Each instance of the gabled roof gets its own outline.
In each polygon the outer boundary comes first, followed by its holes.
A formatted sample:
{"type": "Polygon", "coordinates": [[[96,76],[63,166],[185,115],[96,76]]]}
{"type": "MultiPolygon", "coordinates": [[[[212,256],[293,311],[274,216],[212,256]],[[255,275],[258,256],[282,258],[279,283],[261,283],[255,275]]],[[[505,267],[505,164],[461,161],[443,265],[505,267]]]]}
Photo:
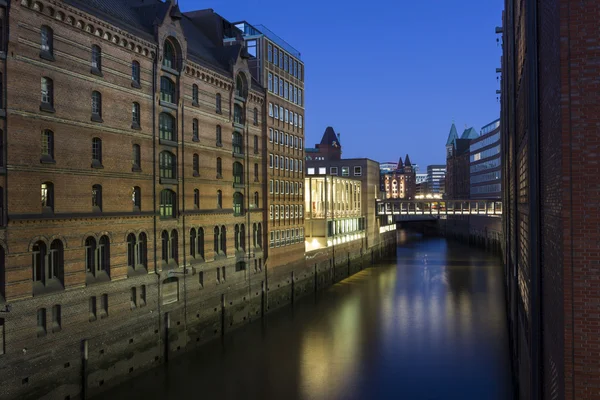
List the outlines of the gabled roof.
{"type": "Polygon", "coordinates": [[[329,145],[333,145],[334,141],[338,146],[341,146],[339,139],[335,133],[333,128],[331,127],[327,127],[324,133],[321,141],[320,144],[329,145]]]}
{"type": "Polygon", "coordinates": [[[408,154],[407,153],[404,164],[406,166],[412,166],[410,159],[408,154]]]}
{"type": "Polygon", "coordinates": [[[400,169],[404,167],[403,161],[401,156],[398,161],[396,169],[400,169]]]}
{"type": "Polygon", "coordinates": [[[465,131],[463,133],[460,138],[463,139],[475,139],[479,137],[476,130],[472,127],[471,128],[465,129],[465,131]]]}
{"type": "Polygon", "coordinates": [[[455,139],[458,139],[458,136],[455,124],[453,122],[448,136],[446,146],[451,146],[454,142],[455,139]]]}

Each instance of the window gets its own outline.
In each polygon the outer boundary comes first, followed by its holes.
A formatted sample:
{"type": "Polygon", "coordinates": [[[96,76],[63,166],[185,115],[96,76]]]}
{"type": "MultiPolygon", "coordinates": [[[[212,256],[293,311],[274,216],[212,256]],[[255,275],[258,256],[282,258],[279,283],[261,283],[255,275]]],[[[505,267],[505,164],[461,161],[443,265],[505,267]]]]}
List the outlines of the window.
{"type": "Polygon", "coordinates": [[[336,167],[330,167],[330,175],[338,175],[338,168],[336,167]]]}
{"type": "Polygon", "coordinates": [[[92,73],[99,74],[101,74],[102,65],[101,64],[101,50],[99,46],[93,44],[92,49],[92,56],[91,61],[92,73]]]}
{"type": "Polygon", "coordinates": [[[299,128],[303,128],[303,119],[302,115],[299,115],[298,120],[298,124],[299,128]]]}
{"type": "Polygon", "coordinates": [[[97,277],[102,273],[109,275],[110,269],[109,261],[110,259],[110,245],[108,237],[105,235],[100,238],[97,246],[96,244],[96,240],[91,236],[87,238],[85,242],[86,258],[86,272],[92,276],[97,277]]]}
{"type": "Polygon", "coordinates": [[[217,157],[216,161],[216,165],[217,179],[223,178],[222,177],[222,159],[219,157],[217,157]]]}
{"type": "Polygon", "coordinates": [[[273,62],[273,48],[272,44],[269,43],[268,46],[268,60],[269,62],[273,62]]]}
{"type": "Polygon", "coordinates": [[[258,135],[257,137],[257,135],[254,135],[254,152],[256,155],[259,151],[258,135]]]}
{"type": "Polygon", "coordinates": [[[254,163],[254,181],[257,182],[259,181],[258,168],[258,163],[254,163]]]}
{"type": "Polygon", "coordinates": [[[274,107],[274,112],[273,117],[274,115],[275,120],[279,119],[279,108],[276,104],[274,107]]]}
{"type": "Polygon", "coordinates": [[[45,25],[41,27],[41,54],[42,58],[50,59],[53,60],[53,30],[49,27],[45,25]]]}
{"type": "Polygon", "coordinates": [[[140,307],[144,307],[146,304],[146,285],[142,285],[140,288],[140,292],[139,305],[140,307]]]}
{"type": "Polygon", "coordinates": [[[140,66],[139,62],[133,60],[132,65],[132,73],[131,77],[132,81],[132,86],[137,87],[141,86],[140,85],[140,66]]]}
{"type": "Polygon", "coordinates": [[[279,109],[279,117],[280,121],[283,121],[284,119],[284,108],[280,106],[279,109]]]}
{"type": "Polygon", "coordinates": [[[93,91],[92,94],[92,119],[98,122],[101,122],[102,112],[102,100],[101,93],[97,91],[93,91]]]}
{"type": "Polygon", "coordinates": [[[198,228],[198,243],[197,241],[198,247],[197,246],[198,251],[198,256],[204,258],[204,229],[200,228],[198,228]]]}
{"type": "Polygon", "coordinates": [[[227,236],[226,235],[226,228],[223,224],[223,226],[221,226],[220,235],[220,248],[223,253],[226,253],[227,248],[226,245],[227,236]]]}
{"type": "Polygon", "coordinates": [[[289,121],[288,109],[285,109],[285,123],[288,123],[289,121]]]}
{"type": "Polygon", "coordinates": [[[269,128],[269,142],[271,142],[272,144],[273,140],[273,135],[274,131],[273,128],[269,128]]]}
{"type": "Polygon", "coordinates": [[[218,92],[216,95],[215,102],[216,100],[216,112],[220,114],[221,112],[222,114],[221,96],[218,92]]]}
{"type": "Polygon", "coordinates": [[[355,166],[354,169],[354,176],[362,176],[362,167],[358,166],[355,166]]]}
{"type": "Polygon", "coordinates": [[[235,104],[234,107],[234,123],[237,124],[243,125],[245,122],[245,120],[243,112],[243,108],[239,104],[235,104]]]}
{"type": "Polygon", "coordinates": [[[136,287],[131,287],[130,292],[130,308],[133,309],[137,308],[137,292],[136,287]]]}
{"type": "Polygon", "coordinates": [[[242,134],[237,131],[233,133],[233,152],[237,154],[244,154],[243,147],[243,138],[242,134]]]}
{"type": "Polygon", "coordinates": [[[349,176],[349,167],[342,167],[342,176],[349,176]]]}
{"type": "Polygon", "coordinates": [[[96,137],[92,139],[92,166],[101,166],[102,164],[102,140],[96,137]]]}
{"type": "Polygon", "coordinates": [[[175,85],[172,80],[167,77],[163,76],[161,78],[161,85],[160,100],[168,103],[175,104],[176,102],[175,85]]]}
{"type": "Polygon", "coordinates": [[[259,206],[259,194],[258,192],[254,192],[254,204],[257,209],[259,206]]]}
{"type": "Polygon", "coordinates": [[[243,169],[243,165],[239,162],[234,162],[233,167],[233,177],[234,179],[233,183],[236,184],[240,185],[244,183],[243,169]]]}
{"type": "Polygon", "coordinates": [[[273,60],[275,65],[278,66],[279,64],[279,55],[278,48],[276,47],[274,47],[274,51],[273,56],[274,60],[273,60]]]}
{"type": "Polygon", "coordinates": [[[162,246],[161,251],[161,259],[164,263],[168,263],[170,256],[169,258],[170,244],[170,238],[168,232],[164,229],[161,234],[161,242],[162,246]]]}
{"type": "Polygon", "coordinates": [[[275,157],[275,169],[279,169],[279,158],[276,154],[275,157]]]}
{"type": "Polygon", "coordinates": [[[164,42],[163,54],[163,58],[162,65],[165,67],[177,70],[177,60],[176,55],[175,48],[173,44],[169,39],[164,42]]]}
{"type": "Polygon", "coordinates": [[[171,218],[175,217],[175,193],[171,190],[165,189],[160,192],[160,216],[163,218],[171,218]]]}
{"type": "Polygon", "coordinates": [[[161,140],[165,140],[175,142],[176,140],[175,124],[175,120],[173,116],[169,114],[165,113],[161,113],[159,116],[159,136],[161,140]]]}
{"type": "Polygon", "coordinates": [[[269,182],[269,193],[273,195],[274,185],[272,178],[269,182]]]}
{"type": "Polygon", "coordinates": [[[240,231],[240,227],[237,223],[234,228],[234,247],[237,251],[238,250],[240,249],[240,242],[241,242],[240,238],[241,236],[240,231]]]}
{"type": "Polygon", "coordinates": [[[127,235],[127,264],[129,268],[135,269],[136,263],[136,251],[137,247],[136,238],[135,234],[131,233],[127,235]]]}
{"type": "Polygon", "coordinates": [[[277,130],[275,130],[274,143],[277,144],[279,143],[279,131],[277,130]]]}
{"type": "Polygon", "coordinates": [[[41,308],[37,310],[37,336],[40,337],[45,336],[47,332],[46,325],[46,310],[45,308],[41,308]]]}
{"type": "Polygon", "coordinates": [[[176,167],[177,165],[175,155],[167,151],[162,151],[159,156],[159,161],[160,177],[168,179],[176,179],[176,167]]]}
{"type": "Polygon", "coordinates": [[[294,113],[294,126],[296,126],[297,128],[298,124],[298,114],[296,113],[294,113]]]}
{"type": "Polygon", "coordinates": [[[302,93],[302,89],[298,89],[298,104],[301,106],[303,106],[302,93]]]}
{"type": "Polygon", "coordinates": [[[132,151],[132,160],[133,170],[140,171],[141,169],[141,150],[140,145],[136,144],[133,144],[132,151]]]}
{"type": "Polygon", "coordinates": [[[315,168],[313,168],[309,167],[308,169],[307,167],[307,174],[310,175],[314,175],[315,173],[315,168]]]}
{"type": "Polygon", "coordinates": [[[286,54],[284,54],[284,58],[283,69],[286,71],[288,71],[288,55],[286,54]]]}
{"type": "Polygon", "coordinates": [[[254,108],[253,113],[253,123],[254,125],[258,125],[259,124],[258,119],[258,109],[256,108],[254,108]]]}
{"type": "MultiPolygon", "coordinates": [[[[137,245],[136,260],[136,265],[144,267],[142,268],[147,268],[147,235],[143,232],[139,234],[137,245]]],[[[144,293],[144,301],[145,299],[145,288],[143,285],[144,293]]]]}
{"type": "Polygon", "coordinates": [[[243,196],[240,192],[235,192],[233,196],[233,205],[234,215],[242,215],[244,210],[243,209],[243,196]]]}
{"type": "Polygon", "coordinates": [[[279,81],[279,95],[282,97],[284,97],[284,81],[285,80],[281,79],[279,81]]]}
{"type": "Polygon", "coordinates": [[[97,211],[101,211],[102,209],[102,189],[101,185],[96,184],[92,186],[92,208],[97,211]]]}
{"type": "Polygon", "coordinates": [[[171,241],[171,257],[177,264],[178,262],[178,233],[176,229],[173,229],[171,232],[170,243],[171,241]]]}
{"type": "Polygon", "coordinates": [[[277,180],[275,180],[275,194],[279,194],[279,181],[277,180]]]}
{"type": "Polygon", "coordinates": [[[273,117],[273,104],[271,103],[269,103],[269,116],[272,117],[273,117]]]}
{"type": "Polygon", "coordinates": [[[192,99],[193,105],[198,105],[199,103],[199,89],[197,85],[195,83],[192,87],[192,99]]]}
{"type": "Polygon", "coordinates": [[[221,127],[222,126],[218,125],[216,127],[216,145],[218,146],[222,146],[222,136],[221,127]]]}
{"type": "Polygon", "coordinates": [[[54,160],[54,136],[52,131],[48,130],[43,130],[41,137],[41,154],[42,162],[46,161],[50,162],[54,160]]]}
{"type": "Polygon", "coordinates": [[[140,107],[139,103],[135,102],[132,105],[132,128],[140,128],[140,119],[141,121],[140,114],[140,107]]]}
{"type": "Polygon", "coordinates": [[[221,209],[222,207],[222,192],[223,191],[219,190],[217,192],[217,208],[221,209]]]}
{"type": "Polygon", "coordinates": [[[195,209],[199,209],[200,201],[200,194],[198,189],[194,189],[194,207],[195,209]]]}
{"type": "Polygon", "coordinates": [[[284,81],[284,92],[283,97],[287,99],[289,99],[289,83],[286,81],[284,81]]]}
{"type": "Polygon", "coordinates": [[[247,83],[245,74],[241,73],[239,73],[236,78],[236,90],[235,92],[236,96],[240,97],[245,99],[247,96],[247,83]]]}
{"type": "Polygon", "coordinates": [[[279,95],[279,78],[276,74],[274,77],[274,93],[277,95],[279,95]]]}
{"type": "Polygon", "coordinates": [[[198,154],[193,154],[193,176],[199,176],[199,158],[198,154]]]}
{"type": "Polygon", "coordinates": [[[41,108],[47,111],[53,111],[53,83],[52,79],[45,77],[41,77],[41,108]]]}
{"type": "Polygon", "coordinates": [[[273,154],[269,154],[269,168],[273,168],[274,166],[273,158],[273,154]]]}
{"type": "Polygon", "coordinates": [[[273,92],[273,77],[272,73],[269,72],[268,75],[268,90],[269,92],[273,92]]]}
{"type": "Polygon", "coordinates": [[[138,186],[134,186],[132,189],[132,204],[134,211],[138,211],[141,210],[141,188],[138,186]]]}

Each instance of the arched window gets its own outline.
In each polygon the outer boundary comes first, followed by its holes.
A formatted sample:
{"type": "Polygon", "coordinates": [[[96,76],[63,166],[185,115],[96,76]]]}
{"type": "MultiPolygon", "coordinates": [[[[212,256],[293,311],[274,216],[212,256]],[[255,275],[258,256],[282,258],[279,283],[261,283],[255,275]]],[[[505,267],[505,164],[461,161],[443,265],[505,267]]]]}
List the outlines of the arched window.
{"type": "Polygon", "coordinates": [[[160,139],[165,140],[176,142],[175,120],[173,116],[169,114],[165,113],[161,113],[159,117],[159,129],[160,139]]]}
{"type": "Polygon", "coordinates": [[[257,247],[257,224],[255,223],[253,223],[253,246],[256,247],[257,247]]]}
{"type": "Polygon", "coordinates": [[[91,62],[92,72],[99,73],[101,72],[102,66],[102,61],[101,50],[99,46],[93,44],[92,49],[92,55],[91,62]]]}
{"type": "Polygon", "coordinates": [[[170,236],[171,244],[171,257],[177,264],[178,262],[178,234],[177,230],[173,229],[171,232],[171,238],[170,236]]]}
{"type": "Polygon", "coordinates": [[[171,218],[175,217],[175,193],[169,189],[165,189],[161,191],[160,198],[160,216],[163,218],[171,218]]]}
{"type": "Polygon", "coordinates": [[[241,249],[240,248],[240,228],[238,224],[237,223],[234,227],[234,248],[237,250],[241,249]]]}
{"type": "Polygon", "coordinates": [[[233,147],[233,152],[237,154],[244,154],[243,142],[243,138],[242,134],[237,131],[233,133],[232,141],[233,147]]]}
{"type": "Polygon", "coordinates": [[[242,215],[244,210],[243,205],[243,196],[240,192],[235,192],[233,196],[233,207],[234,215],[242,215]]]}
{"type": "Polygon", "coordinates": [[[41,52],[42,57],[47,56],[52,57],[53,53],[53,32],[51,28],[45,25],[41,26],[41,52]]]}
{"type": "Polygon", "coordinates": [[[92,162],[93,166],[101,166],[102,164],[102,139],[96,137],[92,139],[92,162]]]}
{"type": "Polygon", "coordinates": [[[140,66],[139,62],[133,60],[132,65],[132,76],[131,74],[132,82],[132,86],[134,86],[139,87],[140,83],[140,66]]]}
{"type": "Polygon", "coordinates": [[[101,93],[97,91],[93,91],[92,94],[92,117],[94,117],[101,118],[102,114],[102,102],[101,93]]]}
{"type": "Polygon", "coordinates": [[[132,205],[134,210],[136,211],[140,211],[141,209],[141,188],[138,186],[136,186],[132,188],[132,205]]]}
{"type": "Polygon", "coordinates": [[[170,40],[165,40],[164,44],[162,65],[168,68],[178,70],[177,59],[177,55],[175,51],[175,47],[170,40]]]}
{"type": "Polygon", "coordinates": [[[243,109],[241,105],[237,104],[235,104],[234,107],[234,123],[242,125],[244,124],[244,120],[243,109]]]}
{"type": "Polygon", "coordinates": [[[41,205],[43,210],[50,211],[54,210],[54,197],[53,182],[45,182],[41,184],[41,205]]]}
{"type": "Polygon", "coordinates": [[[218,93],[216,95],[215,101],[216,99],[216,111],[217,113],[221,113],[222,111],[221,99],[221,95],[218,93]]]}
{"type": "Polygon", "coordinates": [[[127,235],[127,264],[129,268],[135,269],[136,263],[136,251],[137,243],[135,234],[131,233],[127,235]]]}
{"type": "Polygon", "coordinates": [[[139,103],[135,102],[133,103],[132,104],[132,128],[139,128],[141,123],[140,111],[140,107],[139,103]]]}
{"type": "Polygon", "coordinates": [[[62,284],[63,278],[63,248],[61,240],[54,240],[51,245],[50,253],[48,255],[46,245],[42,240],[35,243],[32,249],[32,260],[33,280],[37,283],[46,286],[54,282],[58,284],[62,284]]]}
{"type": "Polygon", "coordinates": [[[257,235],[258,239],[258,247],[261,248],[262,248],[262,224],[260,223],[258,223],[258,231],[257,235]]]}
{"type": "Polygon", "coordinates": [[[159,170],[161,178],[172,179],[176,179],[176,167],[177,165],[175,155],[167,151],[162,151],[159,156],[159,170]]]}
{"type": "Polygon", "coordinates": [[[139,144],[133,144],[132,150],[132,158],[133,170],[137,170],[137,171],[141,170],[141,149],[139,144]]]}
{"type": "Polygon", "coordinates": [[[86,269],[86,273],[94,275],[96,271],[96,253],[97,247],[95,238],[91,237],[86,237],[85,245],[85,249],[86,255],[85,259],[86,269]]]}
{"type": "Polygon", "coordinates": [[[42,107],[49,111],[53,108],[53,80],[47,77],[41,77],[41,99],[42,107]]]}
{"type": "Polygon", "coordinates": [[[220,249],[220,230],[218,226],[215,226],[214,229],[214,253],[217,255],[220,249]]]}
{"type": "Polygon", "coordinates": [[[175,84],[168,77],[162,76],[161,79],[161,85],[160,100],[166,102],[174,104],[176,103],[175,88],[175,84]]]}
{"type": "Polygon", "coordinates": [[[259,194],[256,190],[256,192],[254,192],[254,204],[257,209],[259,206],[259,194]]]}
{"type": "Polygon", "coordinates": [[[219,190],[217,192],[217,208],[221,209],[222,207],[222,192],[223,191],[219,190]]]}
{"type": "Polygon", "coordinates": [[[198,87],[195,83],[192,88],[192,100],[194,105],[198,105],[199,101],[199,92],[198,87]]]}
{"type": "Polygon", "coordinates": [[[259,181],[258,170],[259,170],[258,165],[258,163],[254,163],[254,181],[257,182],[259,181]]]}
{"type": "Polygon", "coordinates": [[[246,79],[245,75],[244,75],[240,73],[240,74],[237,75],[236,80],[236,96],[240,97],[245,99],[247,96],[247,86],[246,79]]]}
{"type": "Polygon", "coordinates": [[[196,243],[197,239],[196,232],[195,228],[191,228],[190,233],[190,239],[189,243],[190,249],[190,256],[193,258],[195,258],[196,254],[196,243]]]}
{"type": "Polygon", "coordinates": [[[257,135],[254,135],[254,153],[258,153],[259,152],[258,137],[257,135]]]}
{"type": "Polygon", "coordinates": [[[244,182],[243,169],[243,165],[239,162],[234,162],[233,167],[233,176],[234,180],[233,183],[236,184],[243,184],[244,182]]]}
{"type": "Polygon", "coordinates": [[[245,250],[246,246],[246,239],[245,226],[246,225],[242,224],[240,226],[240,248],[243,250],[245,250]]]}
{"type": "Polygon", "coordinates": [[[137,259],[136,261],[137,265],[140,265],[147,269],[147,235],[143,232],[139,234],[139,236],[137,246],[137,259]]]}
{"type": "Polygon", "coordinates": [[[258,109],[256,108],[254,108],[253,113],[253,121],[254,125],[258,125],[259,121],[258,123],[258,109]]]}
{"type": "Polygon", "coordinates": [[[204,259],[205,258],[204,241],[204,232],[203,228],[198,228],[197,235],[197,255],[204,259]]]}
{"type": "Polygon", "coordinates": [[[222,159],[219,157],[217,157],[216,162],[216,168],[217,178],[222,178],[222,159]]]}
{"type": "Polygon", "coordinates": [[[195,119],[194,117],[192,125],[193,131],[193,135],[192,139],[196,141],[200,140],[199,139],[199,126],[198,119],[195,119]]]}
{"type": "Polygon", "coordinates": [[[226,244],[227,239],[226,234],[226,228],[223,224],[223,226],[221,226],[220,235],[221,245],[221,250],[225,255],[227,252],[227,248],[226,244]]]}
{"type": "Polygon", "coordinates": [[[170,248],[170,238],[168,232],[164,229],[161,234],[161,241],[162,247],[161,258],[164,263],[168,263],[170,256],[169,258],[170,248]]]}
{"type": "Polygon", "coordinates": [[[102,209],[102,186],[97,184],[96,184],[92,186],[92,208],[96,211],[101,211],[102,209]]]}
{"type": "Polygon", "coordinates": [[[98,248],[98,271],[103,272],[110,276],[110,245],[109,238],[105,235],[100,238],[98,248]]]}
{"type": "Polygon", "coordinates": [[[222,146],[222,132],[221,127],[222,126],[218,125],[216,127],[216,145],[218,146],[222,146]]]}
{"type": "Polygon", "coordinates": [[[50,130],[43,130],[41,137],[41,153],[42,161],[46,161],[50,162],[54,160],[54,133],[50,130]]]}
{"type": "Polygon", "coordinates": [[[200,194],[198,189],[194,189],[194,205],[195,209],[199,209],[200,201],[200,194]]]}
{"type": "Polygon", "coordinates": [[[199,158],[198,154],[193,154],[193,176],[199,176],[199,158]]]}

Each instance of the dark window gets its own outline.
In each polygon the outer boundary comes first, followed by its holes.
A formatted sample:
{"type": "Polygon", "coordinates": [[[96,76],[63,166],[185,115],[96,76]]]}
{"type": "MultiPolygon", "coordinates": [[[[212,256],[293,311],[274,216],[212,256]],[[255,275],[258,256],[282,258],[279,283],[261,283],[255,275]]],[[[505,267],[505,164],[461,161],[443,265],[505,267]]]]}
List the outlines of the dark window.
{"type": "Polygon", "coordinates": [[[107,236],[102,236],[99,241],[98,251],[98,260],[97,267],[99,272],[104,272],[109,275],[110,267],[110,244],[109,240],[107,236]]]}
{"type": "Polygon", "coordinates": [[[220,230],[218,226],[215,226],[214,231],[214,251],[216,255],[219,252],[220,248],[220,230]]]}
{"type": "Polygon", "coordinates": [[[221,178],[222,176],[222,159],[219,157],[217,157],[216,162],[216,166],[217,178],[221,178]]]}
{"type": "Polygon", "coordinates": [[[130,233],[127,237],[127,260],[128,266],[134,269],[135,269],[136,259],[136,251],[137,245],[136,236],[132,233],[130,233]]]}
{"type": "Polygon", "coordinates": [[[170,244],[170,238],[168,232],[165,230],[163,230],[161,236],[162,247],[161,258],[163,262],[168,263],[169,258],[170,244]]]}
{"type": "Polygon", "coordinates": [[[97,70],[98,72],[101,71],[102,67],[101,60],[102,62],[101,50],[99,46],[93,44],[92,49],[92,57],[91,62],[92,70],[97,70]]]}
{"type": "Polygon", "coordinates": [[[241,249],[240,248],[240,228],[238,224],[236,224],[234,228],[234,248],[237,250],[241,249]]]}
{"type": "Polygon", "coordinates": [[[133,310],[134,309],[137,307],[137,291],[135,287],[132,287],[130,291],[130,306],[133,310]]]}
{"type": "Polygon", "coordinates": [[[242,74],[238,74],[236,80],[236,95],[242,98],[246,98],[247,96],[247,88],[246,79],[244,75],[242,74]]]}
{"type": "Polygon", "coordinates": [[[255,207],[259,208],[259,194],[258,192],[254,192],[254,203],[255,207]]]}
{"type": "Polygon", "coordinates": [[[134,143],[133,147],[133,151],[132,158],[133,156],[132,163],[134,168],[139,169],[141,168],[141,150],[140,145],[134,143]]]}
{"type": "Polygon", "coordinates": [[[135,102],[132,105],[132,126],[135,127],[140,127],[141,120],[140,113],[140,107],[139,103],[135,102]]]}
{"type": "Polygon", "coordinates": [[[204,232],[203,228],[198,228],[197,237],[197,253],[200,257],[204,258],[205,257],[204,244],[204,232]]]}
{"type": "Polygon", "coordinates": [[[253,113],[253,121],[254,125],[258,125],[258,109],[256,108],[254,108],[253,113]]]}
{"type": "Polygon", "coordinates": [[[254,180],[257,181],[259,180],[258,169],[258,163],[255,163],[254,166],[254,180]]]}
{"type": "Polygon", "coordinates": [[[37,335],[38,337],[45,336],[47,332],[46,325],[46,310],[45,308],[41,308],[37,310],[37,335]]]}
{"type": "Polygon", "coordinates": [[[97,311],[96,298],[95,296],[91,296],[89,300],[89,321],[95,321],[97,318],[97,311]]]}
{"type": "Polygon", "coordinates": [[[223,224],[223,226],[221,226],[220,235],[220,247],[222,252],[226,254],[227,250],[226,244],[227,244],[226,228],[223,224]]]}
{"type": "Polygon", "coordinates": [[[244,120],[243,109],[239,104],[235,104],[234,107],[234,123],[242,125],[244,124],[244,120]]]}
{"type": "Polygon", "coordinates": [[[41,51],[42,53],[46,53],[48,55],[52,55],[53,53],[53,32],[51,28],[45,25],[41,27],[41,51]]]}
{"type": "Polygon", "coordinates": [[[136,259],[137,264],[142,266],[147,269],[147,238],[146,234],[142,232],[139,236],[137,244],[137,261],[136,259]]]}
{"type": "Polygon", "coordinates": [[[233,135],[233,152],[237,154],[244,154],[243,145],[243,138],[242,134],[238,132],[234,132],[233,135]]]}
{"type": "Polygon", "coordinates": [[[243,196],[240,192],[235,192],[233,196],[233,210],[235,215],[239,215],[243,214],[243,196]]]}
{"type": "Polygon", "coordinates": [[[243,251],[246,247],[246,239],[245,226],[246,225],[242,224],[240,226],[240,247],[243,251]]]}
{"type": "Polygon", "coordinates": [[[167,151],[160,152],[159,160],[160,178],[175,179],[176,177],[176,160],[175,155],[167,151]]]}
{"type": "Polygon", "coordinates": [[[161,113],[159,117],[159,125],[160,139],[172,141],[176,141],[175,126],[175,120],[173,116],[165,113],[161,113]]]}
{"type": "Polygon", "coordinates": [[[133,209],[138,211],[141,210],[141,188],[137,186],[136,186],[132,188],[132,201],[133,209]]]}
{"type": "Polygon", "coordinates": [[[46,286],[53,280],[57,281],[59,283],[63,284],[64,258],[64,252],[62,242],[57,239],[52,242],[48,253],[47,248],[45,243],[41,241],[36,242],[32,249],[32,262],[33,278],[34,282],[38,282],[46,286]]]}
{"type": "Polygon", "coordinates": [[[258,137],[257,135],[254,135],[254,153],[258,153],[259,152],[258,137]]]}
{"type": "Polygon", "coordinates": [[[244,183],[243,170],[243,166],[240,162],[235,162],[233,165],[233,172],[234,184],[242,184],[244,183]]]}
{"type": "Polygon", "coordinates": [[[217,113],[221,113],[222,112],[221,101],[221,96],[218,92],[216,95],[216,111],[217,113]]]}
{"type": "Polygon", "coordinates": [[[100,211],[102,210],[102,186],[97,184],[92,186],[92,205],[93,209],[100,211]]]}
{"type": "Polygon", "coordinates": [[[222,126],[218,125],[216,127],[216,145],[218,146],[222,146],[222,136],[221,127],[222,126]]]}
{"type": "Polygon", "coordinates": [[[171,231],[171,257],[176,261],[174,262],[178,262],[178,233],[175,229],[171,231]]]}
{"type": "Polygon", "coordinates": [[[61,306],[59,305],[54,305],[52,309],[52,332],[57,332],[61,330],[62,315],[61,314],[61,306]]]}
{"type": "Polygon", "coordinates": [[[198,119],[193,119],[192,128],[193,126],[193,140],[199,140],[199,126],[198,119]]]}
{"type": "Polygon", "coordinates": [[[197,209],[199,209],[200,203],[200,194],[198,189],[194,189],[194,207],[197,209]]]}
{"type": "Polygon", "coordinates": [[[199,102],[199,92],[198,87],[195,83],[192,88],[192,99],[194,104],[197,105],[199,102]]]}
{"type": "Polygon", "coordinates": [[[54,159],[54,136],[52,130],[43,130],[41,137],[41,152],[42,158],[49,161],[54,159]]]}
{"type": "Polygon", "coordinates": [[[133,61],[132,64],[132,74],[131,79],[132,77],[132,82],[137,83],[139,86],[140,82],[140,66],[139,62],[135,61],[133,61]]]}
{"type": "Polygon", "coordinates": [[[217,192],[217,208],[222,208],[222,192],[223,191],[219,190],[217,192]]]}
{"type": "Polygon", "coordinates": [[[190,233],[190,238],[189,243],[190,247],[190,256],[193,258],[195,258],[196,254],[196,241],[197,239],[196,234],[196,230],[193,228],[191,228],[190,233]]]}
{"type": "Polygon", "coordinates": [[[262,247],[262,227],[261,223],[258,223],[258,230],[257,234],[258,242],[258,247],[262,247]]]}
{"type": "Polygon", "coordinates": [[[141,308],[142,307],[146,305],[146,286],[144,285],[143,284],[140,288],[140,298],[139,302],[141,308]]]}
{"type": "Polygon", "coordinates": [[[92,237],[88,237],[85,242],[86,258],[85,257],[86,263],[86,273],[94,274],[96,270],[96,249],[97,251],[96,240],[92,237]]]}
{"type": "Polygon", "coordinates": [[[102,140],[99,138],[93,138],[92,143],[92,162],[99,165],[102,165],[102,140]]]}
{"type": "Polygon", "coordinates": [[[101,93],[97,91],[93,91],[92,94],[92,116],[101,117],[102,115],[102,100],[101,93]]]}
{"type": "Polygon", "coordinates": [[[199,174],[199,158],[198,154],[193,154],[193,174],[194,176],[198,176],[199,174]]]}
{"type": "Polygon", "coordinates": [[[176,69],[177,69],[177,61],[175,49],[172,43],[168,40],[164,42],[163,59],[162,65],[169,68],[176,69]]]}
{"type": "Polygon", "coordinates": [[[41,77],[41,104],[51,107],[53,106],[53,80],[46,77],[41,77]]]}
{"type": "Polygon", "coordinates": [[[41,184],[41,203],[43,210],[44,208],[53,209],[54,207],[54,198],[53,183],[49,182],[45,182],[41,184]]]}
{"type": "Polygon", "coordinates": [[[166,189],[161,191],[160,200],[160,217],[175,217],[174,211],[175,207],[175,193],[170,190],[166,189]]]}
{"type": "Polygon", "coordinates": [[[163,76],[161,79],[161,85],[160,100],[166,102],[176,104],[175,87],[173,81],[168,78],[163,76]]]}

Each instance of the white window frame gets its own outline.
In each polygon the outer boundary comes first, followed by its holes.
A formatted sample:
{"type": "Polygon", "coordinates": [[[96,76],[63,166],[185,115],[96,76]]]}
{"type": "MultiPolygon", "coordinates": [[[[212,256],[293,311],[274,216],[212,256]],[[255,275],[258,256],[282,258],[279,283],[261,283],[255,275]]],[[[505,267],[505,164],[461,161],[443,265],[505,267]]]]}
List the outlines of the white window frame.
{"type": "Polygon", "coordinates": [[[269,92],[273,92],[273,74],[269,72],[268,75],[268,90],[269,92]]]}
{"type": "Polygon", "coordinates": [[[269,128],[269,140],[272,144],[273,141],[274,128],[273,130],[273,128],[269,128]]]}
{"type": "Polygon", "coordinates": [[[280,113],[279,114],[280,116],[280,121],[284,121],[284,109],[281,105],[280,107],[280,111],[279,109],[280,113]]]}
{"type": "Polygon", "coordinates": [[[273,117],[273,104],[271,103],[269,103],[269,116],[272,117],[273,117]]]}

